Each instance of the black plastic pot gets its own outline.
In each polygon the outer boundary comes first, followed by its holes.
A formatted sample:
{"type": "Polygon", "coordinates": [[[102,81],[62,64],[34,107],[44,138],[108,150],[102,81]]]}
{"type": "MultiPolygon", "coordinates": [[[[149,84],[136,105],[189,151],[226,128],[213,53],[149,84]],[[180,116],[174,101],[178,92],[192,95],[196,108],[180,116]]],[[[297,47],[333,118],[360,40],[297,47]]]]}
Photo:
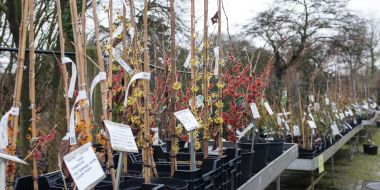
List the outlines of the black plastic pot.
{"type": "Polygon", "coordinates": [[[179,179],[183,180],[188,183],[188,189],[193,190],[197,189],[201,189],[204,187],[201,170],[199,169],[194,170],[196,171],[182,170],[178,170],[174,172],[173,178],[179,179]]]}
{"type": "Polygon", "coordinates": [[[305,159],[312,159],[317,155],[317,151],[315,150],[300,149],[302,148],[299,149],[299,154],[298,158],[305,159]]]}
{"type": "Polygon", "coordinates": [[[253,173],[257,173],[267,165],[268,155],[268,150],[269,144],[267,143],[258,143],[254,144],[254,152],[255,152],[254,156],[253,167],[252,169],[253,173]]]}
{"type": "Polygon", "coordinates": [[[163,184],[165,190],[187,190],[188,188],[188,183],[183,180],[171,178],[151,178],[151,183],[156,184],[163,184]]]}
{"type": "Polygon", "coordinates": [[[274,160],[282,154],[284,150],[284,142],[282,141],[278,141],[276,142],[271,142],[269,143],[268,152],[268,161],[270,162],[274,160]]]}
{"type": "Polygon", "coordinates": [[[252,175],[252,168],[254,156],[254,152],[251,151],[246,149],[241,149],[239,152],[240,157],[241,155],[241,163],[245,163],[240,165],[241,176],[239,184],[240,185],[246,182],[252,175]]]}
{"type": "MultiPolygon", "coordinates": [[[[23,177],[17,178],[15,181],[14,190],[32,190],[34,189],[33,184],[33,177],[31,176],[25,176],[23,177]]],[[[59,190],[62,188],[51,188],[48,181],[48,178],[44,176],[39,176],[38,179],[38,183],[39,189],[59,190]]]]}
{"type": "Polygon", "coordinates": [[[369,144],[363,144],[363,149],[364,153],[372,155],[377,155],[378,151],[378,146],[369,144]]]}

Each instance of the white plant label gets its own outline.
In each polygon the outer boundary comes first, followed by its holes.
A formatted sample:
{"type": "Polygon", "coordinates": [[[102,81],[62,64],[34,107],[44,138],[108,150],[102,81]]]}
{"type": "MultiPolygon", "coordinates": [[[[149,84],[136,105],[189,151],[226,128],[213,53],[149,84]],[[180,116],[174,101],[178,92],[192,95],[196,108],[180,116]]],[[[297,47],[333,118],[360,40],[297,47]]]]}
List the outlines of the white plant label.
{"type": "Polygon", "coordinates": [[[311,102],[315,102],[315,100],[314,95],[309,95],[309,101],[311,102]]]}
{"type": "Polygon", "coordinates": [[[340,132],[336,124],[337,123],[333,123],[331,126],[332,133],[335,137],[335,135],[339,135],[339,136],[343,137],[340,133],[340,132]]]}
{"type": "Polygon", "coordinates": [[[238,138],[239,140],[250,130],[255,126],[251,123],[250,125],[249,125],[241,132],[237,130],[236,133],[237,131],[238,138]]]}
{"type": "Polygon", "coordinates": [[[311,129],[316,129],[317,128],[316,123],[312,120],[307,121],[308,124],[311,129]]]}
{"type": "Polygon", "coordinates": [[[215,61],[214,74],[216,79],[218,78],[219,68],[219,46],[216,46],[214,49],[215,61]]]}
{"type": "Polygon", "coordinates": [[[264,105],[269,115],[273,115],[274,114],[273,111],[270,106],[268,102],[266,101],[265,100],[264,105]]]}
{"type": "Polygon", "coordinates": [[[28,163],[21,159],[16,156],[7,154],[5,153],[1,153],[0,151],[0,159],[3,159],[13,161],[17,163],[28,165],[28,163]]]}
{"type": "Polygon", "coordinates": [[[77,75],[77,70],[76,65],[74,61],[67,57],[63,57],[61,61],[62,65],[63,64],[71,63],[72,69],[72,75],[70,79],[70,82],[68,90],[67,95],[69,98],[73,98],[74,90],[75,90],[75,86],[77,75]]]}
{"type": "Polygon", "coordinates": [[[106,72],[99,72],[97,76],[92,80],[90,91],[90,105],[92,105],[92,101],[93,93],[94,90],[96,85],[101,81],[107,80],[106,79],[106,72]]]}
{"type": "Polygon", "coordinates": [[[135,141],[135,137],[133,135],[131,128],[127,125],[116,123],[108,120],[104,120],[105,125],[110,135],[111,145],[114,150],[125,152],[133,152],[138,153],[138,149],[135,141]]]}
{"type": "Polygon", "coordinates": [[[296,138],[297,137],[301,136],[300,129],[301,128],[297,125],[294,125],[293,128],[293,134],[296,138]]]}
{"type": "Polygon", "coordinates": [[[178,120],[182,123],[187,131],[191,131],[197,129],[199,126],[199,124],[195,117],[189,109],[183,109],[185,110],[178,111],[174,113],[173,113],[178,120]]]}
{"type": "Polygon", "coordinates": [[[346,117],[345,116],[341,111],[339,114],[339,119],[342,120],[346,117]]]}
{"type": "Polygon", "coordinates": [[[260,115],[257,107],[255,103],[250,103],[250,106],[252,113],[254,119],[260,119],[260,115]]]}
{"type": "Polygon", "coordinates": [[[79,190],[88,190],[93,188],[99,182],[106,177],[93,149],[91,143],[87,143],[73,151],[64,156],[64,161],[76,185],[79,190]]]}
{"type": "Polygon", "coordinates": [[[141,72],[136,74],[135,74],[130,80],[128,84],[127,88],[125,92],[124,106],[126,106],[128,101],[128,94],[130,86],[132,83],[133,82],[139,79],[146,80],[150,80],[151,76],[151,74],[146,72],[141,72]]]}

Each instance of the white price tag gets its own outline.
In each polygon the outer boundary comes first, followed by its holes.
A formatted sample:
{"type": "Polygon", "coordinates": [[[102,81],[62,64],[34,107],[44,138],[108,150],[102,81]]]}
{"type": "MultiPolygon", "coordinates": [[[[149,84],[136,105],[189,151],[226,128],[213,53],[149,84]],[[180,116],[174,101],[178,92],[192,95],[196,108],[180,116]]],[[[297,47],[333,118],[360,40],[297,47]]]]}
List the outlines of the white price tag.
{"type": "Polygon", "coordinates": [[[106,177],[93,149],[90,142],[83,145],[75,150],[64,156],[64,161],[76,185],[79,190],[87,190],[91,189],[96,186],[96,184],[106,177]]]}
{"type": "Polygon", "coordinates": [[[133,152],[138,153],[138,149],[135,141],[135,137],[133,135],[131,128],[127,125],[125,125],[113,122],[108,120],[104,120],[104,123],[110,135],[111,145],[114,150],[126,152],[133,152]]]}
{"type": "Polygon", "coordinates": [[[257,107],[255,103],[250,103],[250,106],[252,113],[254,119],[260,119],[260,115],[257,107]]]}
{"type": "Polygon", "coordinates": [[[268,102],[266,101],[265,100],[264,105],[269,115],[273,115],[274,114],[273,111],[270,106],[268,102]]]}
{"type": "Polygon", "coordinates": [[[173,113],[178,120],[182,123],[187,131],[191,131],[198,128],[199,126],[199,124],[195,117],[189,109],[185,109],[185,110],[178,111],[174,113],[173,113]]]}
{"type": "Polygon", "coordinates": [[[337,123],[333,123],[331,126],[332,133],[335,137],[335,135],[339,135],[342,136],[340,133],[340,132],[336,124],[337,123]]]}
{"type": "Polygon", "coordinates": [[[339,114],[339,119],[342,120],[346,117],[345,116],[341,111],[339,114]]]}

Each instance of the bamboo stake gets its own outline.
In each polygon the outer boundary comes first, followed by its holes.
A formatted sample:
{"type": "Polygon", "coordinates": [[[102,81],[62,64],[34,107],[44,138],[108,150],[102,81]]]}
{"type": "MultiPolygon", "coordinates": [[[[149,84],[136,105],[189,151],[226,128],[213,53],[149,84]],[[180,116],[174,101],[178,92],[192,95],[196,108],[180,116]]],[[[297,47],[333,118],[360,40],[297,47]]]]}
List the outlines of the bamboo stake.
{"type": "MultiPolygon", "coordinates": [[[[76,54],[76,58],[78,66],[78,82],[79,90],[82,91],[87,91],[86,84],[84,62],[84,55],[83,57],[84,52],[82,48],[82,40],[80,39],[83,39],[82,34],[79,27],[78,21],[78,16],[76,0],[70,0],[70,5],[72,18],[72,22],[73,28],[75,48],[76,54]]],[[[84,117],[85,125],[90,125],[91,120],[90,119],[88,106],[84,106],[83,110],[83,114],[80,114],[84,117]]],[[[90,134],[90,130],[86,127],[85,132],[86,134],[90,134]]]]}
{"type": "MultiPolygon", "coordinates": [[[[171,52],[170,56],[171,66],[170,80],[172,85],[176,80],[176,60],[175,29],[175,25],[174,4],[174,0],[170,0],[170,33],[171,31],[170,38],[170,46],[171,52]]],[[[176,119],[174,115],[170,115],[169,127],[171,127],[171,135],[170,133],[171,145],[170,155],[171,163],[171,176],[173,176],[177,168],[176,152],[175,152],[174,148],[176,145],[176,119]]],[[[171,114],[175,112],[175,105],[177,94],[177,92],[174,92],[174,93],[170,95],[169,106],[168,111],[169,109],[169,114],[171,114]]]]}
{"type": "MultiPolygon", "coordinates": [[[[15,87],[13,101],[13,107],[15,107],[19,108],[20,106],[20,102],[22,82],[24,66],[25,56],[26,37],[27,27],[27,19],[29,10],[29,6],[27,1],[23,1],[22,6],[22,16],[20,34],[19,32],[20,38],[17,65],[15,87]]],[[[17,138],[19,123],[19,115],[13,115],[12,117],[13,129],[12,138],[10,147],[11,149],[10,154],[14,155],[16,154],[17,142],[17,138]]],[[[11,173],[13,174],[6,176],[8,177],[7,182],[8,180],[7,186],[8,190],[12,190],[13,188],[15,173],[11,173]]],[[[15,168],[16,170],[16,166],[14,166],[15,168]]]]}
{"type": "MultiPolygon", "coordinates": [[[[144,175],[145,183],[150,183],[151,173],[151,166],[152,168],[151,159],[151,151],[149,137],[150,133],[149,132],[149,106],[148,108],[149,102],[149,81],[145,80],[144,80],[143,84],[144,88],[144,105],[145,109],[144,114],[144,144],[143,151],[144,175]]],[[[144,33],[144,38],[143,36],[144,42],[144,72],[149,72],[150,67],[149,69],[148,40],[148,17],[147,12],[148,8],[148,4],[147,0],[144,0],[144,13],[143,17],[144,33]]]]}
{"type": "MultiPolygon", "coordinates": [[[[92,0],[91,4],[93,13],[94,21],[95,32],[96,46],[97,55],[98,59],[99,69],[100,72],[105,72],[105,69],[103,57],[101,51],[99,37],[99,28],[98,21],[99,23],[96,7],[96,0],[92,0]]],[[[104,120],[108,119],[107,108],[107,81],[103,80],[101,82],[100,80],[101,96],[102,115],[102,119],[104,120]]],[[[115,172],[114,168],[113,159],[112,149],[109,141],[107,139],[106,147],[105,147],[107,151],[108,163],[107,165],[110,172],[113,187],[115,187],[115,172]]]]}
{"type": "Polygon", "coordinates": [[[208,62],[208,25],[207,27],[208,19],[208,0],[204,0],[204,22],[203,47],[203,91],[204,101],[203,122],[204,123],[203,130],[203,141],[202,143],[204,158],[208,158],[208,141],[209,136],[208,111],[208,74],[207,70],[208,62]]]}
{"type": "MultiPolygon", "coordinates": [[[[56,0],[57,9],[58,19],[58,24],[59,34],[60,40],[59,38],[60,43],[61,59],[65,56],[65,43],[63,31],[62,22],[62,18],[61,9],[60,0],[56,0]]],[[[63,70],[64,88],[64,95],[65,99],[66,115],[67,127],[67,131],[69,131],[70,111],[69,99],[67,95],[68,91],[68,73],[65,65],[63,65],[63,70]]]]}
{"type": "Polygon", "coordinates": [[[87,51],[86,34],[86,15],[85,17],[86,10],[86,6],[87,0],[82,0],[81,20],[81,24],[82,42],[83,58],[84,76],[85,81],[82,82],[88,83],[87,82],[88,78],[87,57],[87,51]]]}
{"type": "MultiPolygon", "coordinates": [[[[219,48],[219,52],[220,58],[222,54],[221,41],[221,0],[218,0],[218,30],[217,41],[219,48]]],[[[223,145],[222,138],[222,129],[223,125],[224,124],[220,123],[219,140],[219,149],[220,155],[221,157],[223,153],[222,149],[223,145]]],[[[222,75],[221,77],[222,72],[222,68],[220,64],[218,63],[215,64],[219,64],[218,73],[218,83],[222,83],[222,75]]],[[[221,102],[222,96],[222,89],[219,89],[218,87],[218,95],[221,102]]],[[[222,108],[218,108],[218,111],[219,117],[222,117],[222,108]]]]}
{"type": "MultiPolygon", "coordinates": [[[[191,0],[191,62],[191,84],[192,98],[191,96],[192,102],[191,101],[192,112],[195,113],[196,111],[196,92],[192,90],[196,88],[195,72],[195,4],[194,0],[191,0]]],[[[195,146],[194,131],[195,130],[191,131],[190,138],[191,142],[189,147],[190,151],[190,171],[194,171],[196,169],[195,162],[196,164],[195,150],[195,146]]]]}
{"type": "Polygon", "coordinates": [[[108,48],[109,53],[108,68],[108,88],[110,89],[108,92],[108,119],[111,120],[112,120],[112,109],[113,105],[112,96],[113,98],[112,89],[112,81],[113,75],[112,71],[113,65],[113,57],[112,52],[113,46],[112,48],[113,38],[112,40],[113,32],[113,0],[110,0],[109,3],[109,31],[110,39],[109,44],[110,44],[108,48]]]}
{"type": "MultiPolygon", "coordinates": [[[[122,33],[122,39],[123,55],[123,59],[126,60],[127,56],[126,52],[127,46],[126,30],[126,7],[124,3],[123,4],[123,19],[122,24],[123,28],[122,33]]],[[[122,159],[123,165],[123,174],[127,175],[128,167],[128,160],[126,156],[123,156],[123,161],[122,159]]],[[[128,83],[128,75],[126,72],[124,75],[124,89],[127,89],[128,83]]],[[[121,152],[122,154],[127,155],[127,153],[121,152]]]]}
{"type": "MultiPolygon", "coordinates": [[[[29,91],[31,107],[32,116],[31,120],[32,136],[32,142],[36,140],[37,135],[36,124],[37,114],[36,110],[35,89],[35,49],[34,42],[35,44],[34,19],[34,0],[29,0],[30,11],[29,12],[29,50],[30,48],[29,55],[30,66],[29,71],[29,85],[30,91],[29,91]]],[[[38,190],[39,189],[38,182],[38,178],[37,161],[35,157],[36,156],[33,156],[32,161],[32,168],[33,184],[34,190],[38,190]]]]}

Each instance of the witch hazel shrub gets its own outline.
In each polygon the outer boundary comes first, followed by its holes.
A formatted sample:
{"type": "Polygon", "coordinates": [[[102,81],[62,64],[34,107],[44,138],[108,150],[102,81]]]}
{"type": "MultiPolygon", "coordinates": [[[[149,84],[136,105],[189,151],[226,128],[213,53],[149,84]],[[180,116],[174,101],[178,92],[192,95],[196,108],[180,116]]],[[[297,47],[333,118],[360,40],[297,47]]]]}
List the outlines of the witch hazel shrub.
{"type": "Polygon", "coordinates": [[[223,91],[223,100],[227,106],[224,110],[222,114],[223,119],[227,126],[226,130],[227,134],[227,140],[235,142],[236,140],[236,130],[240,130],[246,126],[252,119],[251,112],[249,108],[249,103],[256,102],[263,97],[264,90],[269,86],[270,81],[269,77],[273,66],[271,60],[268,61],[266,66],[260,74],[253,73],[252,69],[252,65],[248,64],[244,64],[240,61],[235,58],[231,53],[228,53],[227,60],[227,68],[223,76],[223,80],[226,85],[223,91]]]}

